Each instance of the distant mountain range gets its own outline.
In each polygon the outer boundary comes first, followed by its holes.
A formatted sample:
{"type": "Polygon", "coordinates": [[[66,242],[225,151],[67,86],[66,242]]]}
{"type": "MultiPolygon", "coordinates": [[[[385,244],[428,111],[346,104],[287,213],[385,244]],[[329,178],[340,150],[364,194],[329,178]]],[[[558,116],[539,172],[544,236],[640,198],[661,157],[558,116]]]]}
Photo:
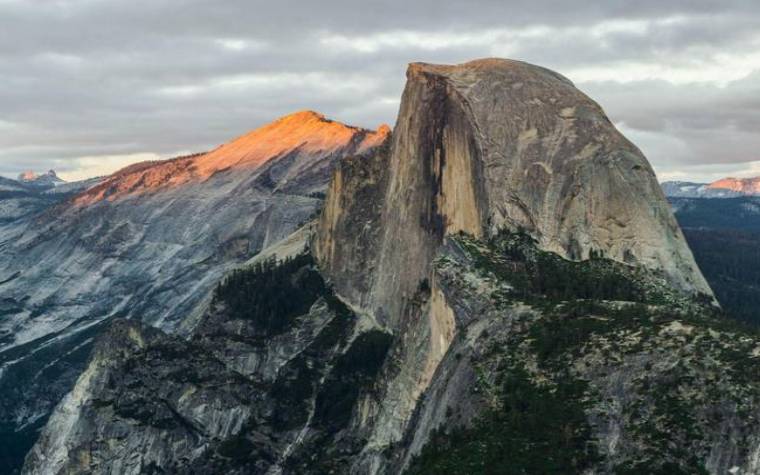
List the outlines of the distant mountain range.
{"type": "Polygon", "coordinates": [[[709,183],[701,183],[681,181],[665,181],[661,185],[667,197],[698,198],[729,198],[741,196],[760,196],[760,177],[746,178],[741,179],[737,178],[728,177],[709,183]]]}
{"type": "Polygon", "coordinates": [[[33,171],[27,171],[20,174],[18,178],[18,181],[31,186],[39,188],[51,188],[66,183],[65,181],[58,177],[54,170],[49,170],[47,173],[39,174],[33,171]]]}
{"type": "Polygon", "coordinates": [[[0,191],[13,191],[44,190],[63,185],[68,182],[60,178],[54,170],[49,170],[47,173],[39,174],[33,171],[27,171],[20,174],[16,180],[10,178],[0,177],[0,191]]]}
{"type": "Polygon", "coordinates": [[[22,218],[29,217],[100,182],[103,178],[99,177],[73,182],[67,182],[59,178],[55,171],[51,170],[46,173],[39,175],[30,171],[22,173],[16,180],[0,176],[0,223],[7,223],[16,221],[22,218]]]}

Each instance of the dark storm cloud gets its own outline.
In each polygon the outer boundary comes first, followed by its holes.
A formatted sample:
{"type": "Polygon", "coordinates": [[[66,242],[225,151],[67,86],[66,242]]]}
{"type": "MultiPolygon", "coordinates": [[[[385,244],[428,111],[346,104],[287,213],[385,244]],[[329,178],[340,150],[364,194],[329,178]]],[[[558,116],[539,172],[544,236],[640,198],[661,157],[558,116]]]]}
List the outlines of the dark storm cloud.
{"type": "Polygon", "coordinates": [[[422,1],[222,2],[182,1],[0,1],[0,174],[15,174],[24,169],[60,169],[92,174],[150,154],[164,155],[205,149],[293,110],[310,108],[347,122],[373,127],[382,122],[393,122],[403,84],[405,64],[411,61],[458,62],[482,56],[510,56],[558,69],[600,102],[665,173],[681,172],[693,164],[725,164],[758,160],[758,76],[751,73],[760,69],[760,6],[754,1],[643,1],[639,2],[489,1],[459,2],[422,1]]]}

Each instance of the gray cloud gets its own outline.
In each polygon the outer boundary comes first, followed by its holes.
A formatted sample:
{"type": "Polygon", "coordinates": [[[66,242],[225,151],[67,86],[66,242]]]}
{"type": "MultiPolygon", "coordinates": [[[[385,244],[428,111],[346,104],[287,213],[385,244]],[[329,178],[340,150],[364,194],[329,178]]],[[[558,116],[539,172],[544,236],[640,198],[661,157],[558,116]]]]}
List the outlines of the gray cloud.
{"type": "Polygon", "coordinates": [[[709,84],[674,85],[663,81],[642,81],[624,84],[612,82],[589,83],[581,85],[590,95],[600,98],[608,113],[648,155],[649,159],[661,173],[708,180],[720,176],[739,173],[746,167],[757,173],[757,165],[748,162],[760,162],[760,71],[743,79],[720,86],[709,84]]]}
{"type": "Polygon", "coordinates": [[[704,174],[701,167],[717,166],[709,173],[734,172],[740,164],[760,159],[760,127],[760,5],[755,1],[718,2],[703,0],[623,2],[500,1],[444,2],[430,0],[366,2],[328,0],[320,2],[168,1],[115,1],[99,0],[35,2],[0,0],[0,174],[13,175],[26,168],[97,173],[149,154],[165,156],[181,152],[203,150],[294,110],[313,108],[341,121],[372,127],[394,121],[406,65],[409,61],[458,62],[482,56],[507,56],[545,65],[570,77],[608,110],[610,116],[637,142],[662,174],[704,174]]]}

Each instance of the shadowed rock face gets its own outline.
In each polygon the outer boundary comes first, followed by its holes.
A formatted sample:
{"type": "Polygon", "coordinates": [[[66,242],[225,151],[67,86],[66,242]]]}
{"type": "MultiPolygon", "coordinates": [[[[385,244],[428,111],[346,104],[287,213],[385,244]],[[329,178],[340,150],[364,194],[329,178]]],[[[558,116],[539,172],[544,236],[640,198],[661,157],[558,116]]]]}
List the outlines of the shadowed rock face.
{"type": "Polygon", "coordinates": [[[18,177],[18,181],[39,188],[52,188],[58,185],[65,183],[62,179],[59,178],[54,170],[50,170],[47,172],[40,175],[32,171],[28,171],[21,173],[18,177]]]}

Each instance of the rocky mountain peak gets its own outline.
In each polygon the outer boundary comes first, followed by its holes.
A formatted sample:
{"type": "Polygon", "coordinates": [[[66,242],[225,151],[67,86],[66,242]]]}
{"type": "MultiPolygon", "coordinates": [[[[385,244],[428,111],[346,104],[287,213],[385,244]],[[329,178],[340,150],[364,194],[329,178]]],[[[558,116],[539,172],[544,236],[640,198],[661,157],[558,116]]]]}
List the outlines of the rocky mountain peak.
{"type": "Polygon", "coordinates": [[[27,183],[46,185],[54,185],[58,183],[62,183],[65,181],[58,177],[57,173],[53,170],[49,170],[47,173],[39,174],[31,170],[29,170],[24,172],[19,175],[18,180],[22,182],[27,183]]]}
{"type": "Polygon", "coordinates": [[[18,176],[18,180],[21,181],[32,181],[38,178],[38,175],[33,171],[29,170],[24,172],[23,172],[18,176]]]}
{"type": "Polygon", "coordinates": [[[327,119],[323,114],[308,110],[287,115],[269,124],[241,136],[198,159],[197,165],[200,175],[206,175],[222,168],[233,166],[257,166],[273,157],[297,151],[301,153],[319,156],[332,153],[354,145],[358,146],[357,153],[385,140],[389,132],[387,128],[376,131],[351,126],[327,119]]]}
{"type": "Polygon", "coordinates": [[[313,111],[301,111],[280,118],[218,147],[211,152],[175,158],[170,160],[143,163],[130,166],[108,177],[98,186],[88,190],[74,200],[77,205],[87,205],[106,199],[111,201],[134,194],[172,188],[186,184],[203,182],[217,173],[247,170],[251,171],[275,159],[290,158],[299,163],[317,162],[338,154],[362,154],[385,141],[391,132],[387,125],[374,131],[347,125],[328,119],[323,115],[313,111]]]}
{"type": "MultiPolygon", "coordinates": [[[[457,65],[410,64],[390,152],[381,175],[372,178],[372,184],[387,181],[385,188],[379,190],[382,211],[374,216],[381,234],[372,250],[356,251],[335,243],[354,239],[340,233],[341,221],[361,222],[369,216],[353,216],[344,208],[360,185],[345,182],[345,176],[339,176],[326,205],[317,248],[326,269],[336,268],[335,282],[347,279],[343,295],[351,295],[395,326],[401,320],[404,304],[397,296],[413,294],[418,282],[429,278],[430,265],[445,237],[462,232],[478,237],[489,237],[503,229],[527,231],[543,249],[573,260],[587,260],[593,253],[633,265],[639,265],[663,272],[674,286],[688,293],[712,293],[700,273],[647,160],[638,149],[616,130],[600,106],[555,72],[523,62],[490,58],[457,65]],[[361,276],[346,277],[345,269],[362,269],[375,266],[377,276],[360,291],[355,288],[361,276]]],[[[366,213],[366,207],[357,205],[354,213],[366,213]]],[[[351,226],[345,226],[345,233],[355,233],[351,226]]],[[[356,175],[366,180],[367,172],[356,175]]]]}
{"type": "Polygon", "coordinates": [[[718,180],[707,185],[707,188],[718,190],[730,190],[745,195],[760,195],[760,177],[744,178],[738,178],[728,177],[723,179],[718,180]]]}
{"type": "Polygon", "coordinates": [[[731,198],[743,196],[755,196],[760,195],[760,177],[742,178],[726,177],[710,183],[701,183],[678,181],[667,181],[662,183],[661,186],[666,196],[674,198],[731,198]]]}
{"type": "MultiPolygon", "coordinates": [[[[586,259],[594,249],[614,259],[664,269],[680,287],[709,293],[659,188],[653,170],[641,152],[615,129],[600,106],[580,91],[566,77],[545,68],[518,61],[489,58],[456,65],[412,65],[409,90],[433,90],[443,102],[443,146],[450,149],[441,168],[442,182],[450,180],[455,193],[463,194],[462,181],[445,170],[455,168],[457,157],[465,157],[465,169],[470,168],[472,205],[468,217],[459,216],[463,211],[461,205],[446,212],[448,228],[454,232],[469,222],[471,234],[491,234],[502,227],[527,229],[547,249],[573,259],[586,259]],[[460,117],[464,142],[445,144],[453,131],[452,116],[460,117]]],[[[445,191],[439,200],[446,209],[445,191]]]]}

